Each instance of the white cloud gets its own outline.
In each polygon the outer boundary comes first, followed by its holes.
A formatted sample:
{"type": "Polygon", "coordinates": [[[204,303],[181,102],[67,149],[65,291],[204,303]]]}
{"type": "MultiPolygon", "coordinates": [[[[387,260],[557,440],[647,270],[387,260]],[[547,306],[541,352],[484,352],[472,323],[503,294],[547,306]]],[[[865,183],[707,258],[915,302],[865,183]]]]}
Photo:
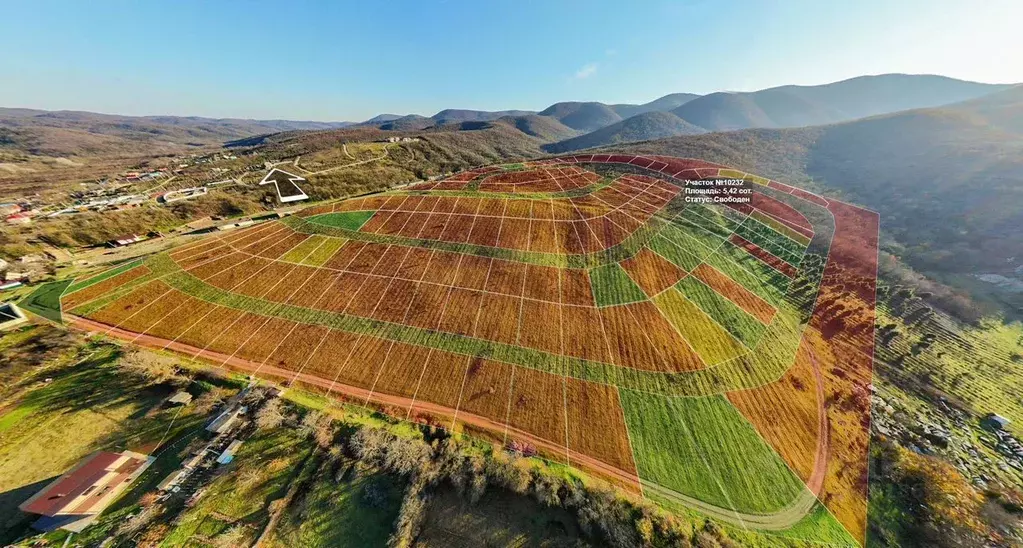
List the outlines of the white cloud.
{"type": "Polygon", "coordinates": [[[574,77],[576,80],[588,78],[592,76],[597,72],[598,68],[597,63],[588,63],[575,72],[574,77]]]}

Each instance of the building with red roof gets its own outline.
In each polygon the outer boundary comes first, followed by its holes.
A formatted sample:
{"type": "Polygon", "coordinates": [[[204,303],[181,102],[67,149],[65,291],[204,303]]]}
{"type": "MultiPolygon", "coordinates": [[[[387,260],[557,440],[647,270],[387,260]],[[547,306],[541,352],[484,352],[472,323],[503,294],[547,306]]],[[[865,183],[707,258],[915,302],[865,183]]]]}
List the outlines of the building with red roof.
{"type": "Polygon", "coordinates": [[[32,525],[36,530],[47,531],[62,528],[69,531],[80,532],[86,527],[136,479],[155,459],[148,456],[132,452],[117,453],[100,451],[90,455],[19,506],[21,511],[43,516],[32,525]]]}

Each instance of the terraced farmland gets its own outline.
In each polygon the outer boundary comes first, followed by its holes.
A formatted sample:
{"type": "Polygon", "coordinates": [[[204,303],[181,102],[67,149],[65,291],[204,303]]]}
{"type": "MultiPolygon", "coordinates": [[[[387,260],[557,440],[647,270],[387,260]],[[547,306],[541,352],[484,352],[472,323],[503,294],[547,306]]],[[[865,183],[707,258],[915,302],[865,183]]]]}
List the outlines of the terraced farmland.
{"type": "Polygon", "coordinates": [[[681,505],[739,526],[806,538],[834,539],[834,530],[846,529],[848,543],[863,542],[866,511],[866,450],[877,247],[877,217],[873,213],[759,177],[701,161],[662,157],[584,155],[476,169],[406,189],[319,205],[291,217],[209,237],[69,287],[62,296],[63,310],[74,323],[147,345],[169,349],[278,382],[382,407],[403,418],[487,431],[496,441],[533,443],[543,457],[577,466],[668,506],[681,505]],[[754,192],[749,203],[691,203],[683,191],[686,179],[742,178],[754,192]]]}

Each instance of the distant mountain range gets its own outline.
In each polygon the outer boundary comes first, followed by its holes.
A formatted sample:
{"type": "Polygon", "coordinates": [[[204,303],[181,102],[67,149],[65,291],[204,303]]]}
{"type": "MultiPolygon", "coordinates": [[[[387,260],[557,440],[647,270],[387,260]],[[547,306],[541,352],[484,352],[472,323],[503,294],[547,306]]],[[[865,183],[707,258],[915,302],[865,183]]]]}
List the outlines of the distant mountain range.
{"type": "Polygon", "coordinates": [[[14,108],[0,108],[0,149],[11,148],[33,153],[48,155],[118,154],[151,151],[176,150],[184,147],[216,144],[256,135],[298,130],[315,130],[336,129],[351,126],[351,122],[329,122],[274,120],[220,119],[197,117],[158,116],[125,116],[76,111],[50,111],[14,108]]]}
{"type": "MultiPolygon", "coordinates": [[[[396,132],[447,131],[472,131],[496,122],[516,129],[534,141],[541,141],[546,152],[560,152],[674,136],[758,128],[782,128],[824,125],[911,109],[933,107],[974,99],[1012,87],[963,81],[939,76],[890,74],[877,76],[865,76],[818,86],[784,86],[753,92],[719,92],[701,96],[688,93],[673,93],[644,104],[606,104],[598,102],[558,102],[539,112],[520,110],[485,111],[465,109],[445,109],[429,117],[413,114],[381,114],[360,123],[275,120],[216,119],[196,117],[153,116],[137,117],[79,112],[0,108],[0,147],[47,155],[119,154],[141,152],[178,151],[186,147],[218,144],[286,131],[331,130],[353,127],[396,132]]],[[[1020,123],[1005,119],[1004,124],[1020,123]]],[[[997,108],[985,103],[984,109],[997,108]]]]}
{"type": "MultiPolygon", "coordinates": [[[[670,94],[645,104],[606,104],[598,102],[558,102],[535,114],[559,123],[567,129],[550,133],[581,133],[547,145],[544,149],[550,152],[564,152],[590,147],[714,131],[730,131],[753,128],[781,128],[823,125],[917,108],[934,107],[976,98],[1012,87],[1008,85],[984,84],[931,75],[888,74],[876,76],[865,76],[818,86],[783,86],[752,92],[718,92],[702,96],[686,93],[670,94]]],[[[446,109],[430,117],[411,115],[379,122],[380,116],[362,123],[387,130],[414,131],[463,121],[490,121],[505,117],[523,116],[527,111],[485,111],[446,109]]]]}

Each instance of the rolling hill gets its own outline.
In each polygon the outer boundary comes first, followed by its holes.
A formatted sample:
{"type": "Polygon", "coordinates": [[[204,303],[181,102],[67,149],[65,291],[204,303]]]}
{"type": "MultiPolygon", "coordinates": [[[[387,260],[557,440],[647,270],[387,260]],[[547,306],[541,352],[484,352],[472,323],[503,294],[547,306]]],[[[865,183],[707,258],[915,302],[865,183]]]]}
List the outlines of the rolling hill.
{"type": "Polygon", "coordinates": [[[947,107],[948,110],[960,113],[969,116],[989,125],[1010,133],[1023,134],[1023,86],[1017,86],[1007,90],[947,107]]]}
{"type": "Polygon", "coordinates": [[[668,137],[679,135],[693,135],[707,132],[702,128],[694,125],[669,112],[652,111],[633,116],[624,120],[589,133],[543,146],[543,150],[552,153],[559,153],[600,146],[668,137]]]}
{"type": "Polygon", "coordinates": [[[687,93],[673,93],[644,104],[639,105],[631,104],[618,104],[610,105],[611,108],[623,118],[629,118],[638,114],[655,111],[669,111],[701,96],[695,94],[687,93]]]}
{"type": "MultiPolygon", "coordinates": [[[[808,86],[787,85],[753,92],[718,92],[702,96],[690,93],[672,93],[643,104],[606,104],[598,102],[557,102],[536,114],[555,119],[573,129],[585,132],[595,131],[636,115],[651,112],[672,112],[687,122],[711,131],[728,131],[737,129],[799,127],[834,123],[910,109],[935,107],[972,99],[1010,88],[1011,85],[984,84],[931,75],[886,74],[874,76],[864,76],[822,85],[808,86]]],[[[528,111],[486,111],[459,109],[445,109],[429,118],[439,125],[468,121],[491,121],[506,116],[521,116],[535,113],[528,111]]],[[[400,118],[419,120],[414,124],[404,123],[399,129],[424,129],[421,116],[381,115],[361,123],[391,129],[382,125],[400,118]]],[[[662,136],[652,133],[647,139],[662,136]]]]}
{"type": "Polygon", "coordinates": [[[826,108],[794,96],[772,92],[759,92],[752,94],[719,92],[705,96],[676,108],[672,112],[681,118],[695,125],[716,131],[725,131],[758,127],[796,127],[830,122],[838,116],[826,108]]]}
{"type": "Polygon", "coordinates": [[[549,143],[566,139],[579,135],[580,132],[565,125],[553,118],[534,114],[503,117],[496,122],[510,124],[523,133],[549,143]]]}
{"type": "Polygon", "coordinates": [[[445,109],[429,117],[439,124],[453,123],[469,121],[490,121],[507,116],[518,116],[534,114],[533,111],[514,110],[494,111],[485,111],[461,109],[445,109]]]}
{"type": "Polygon", "coordinates": [[[622,117],[606,104],[595,102],[561,102],[552,105],[538,114],[552,117],[570,128],[586,132],[593,131],[620,121],[622,117]]]}
{"type": "Polygon", "coordinates": [[[380,114],[361,123],[362,124],[375,124],[387,122],[395,120],[402,117],[402,115],[383,113],[385,114],[380,114]]]}
{"type": "MultiPolygon", "coordinates": [[[[415,131],[431,127],[436,124],[432,119],[418,115],[413,114],[404,116],[376,125],[380,129],[390,131],[415,131]]],[[[370,124],[372,127],[374,124],[370,124]]]]}
{"type": "Polygon", "coordinates": [[[15,149],[35,154],[55,155],[102,154],[121,154],[142,149],[179,149],[183,147],[219,144],[232,140],[282,131],[331,129],[347,127],[350,122],[323,122],[271,120],[217,119],[197,117],[155,116],[126,116],[74,111],[47,111],[30,109],[0,108],[0,147],[15,149]]]}

